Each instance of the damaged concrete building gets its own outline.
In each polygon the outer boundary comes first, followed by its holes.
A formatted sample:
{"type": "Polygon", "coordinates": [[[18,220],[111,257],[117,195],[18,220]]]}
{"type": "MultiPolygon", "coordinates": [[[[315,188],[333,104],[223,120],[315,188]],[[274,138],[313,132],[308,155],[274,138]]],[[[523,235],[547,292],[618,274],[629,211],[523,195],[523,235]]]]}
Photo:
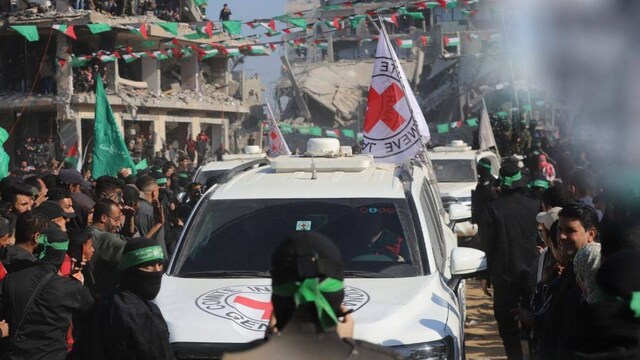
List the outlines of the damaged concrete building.
{"type": "Polygon", "coordinates": [[[232,74],[233,63],[243,56],[250,55],[250,46],[254,40],[234,39],[203,18],[194,2],[185,0],[183,20],[190,22],[166,22],[150,11],[140,15],[114,15],[92,10],[69,10],[65,0],[57,0],[56,9],[42,13],[25,11],[13,13],[0,20],[0,50],[4,54],[0,60],[0,125],[13,134],[4,147],[12,154],[27,137],[52,138],[69,147],[76,143],[80,149],[90,148],[93,131],[96,74],[102,74],[109,101],[121,130],[127,140],[134,135],[143,135],[153,142],[155,152],[169,143],[182,150],[189,135],[204,132],[210,137],[212,149],[222,143],[234,150],[231,129],[249,115],[250,105],[260,101],[246,86],[260,81],[244,82],[242,74],[232,74]],[[40,40],[28,41],[14,29],[26,25],[35,26],[40,40]],[[73,37],[61,30],[73,26],[73,37]]]}
{"type": "MultiPolygon", "coordinates": [[[[287,10],[291,13],[304,11],[310,25],[305,32],[287,35],[290,40],[288,44],[284,76],[276,90],[277,103],[285,120],[294,125],[307,125],[361,131],[377,42],[378,30],[366,19],[381,18],[430,126],[434,143],[449,141],[448,137],[441,140],[435,128],[437,124],[456,122],[472,117],[478,111],[483,96],[493,105],[492,92],[497,84],[512,82],[514,77],[502,55],[500,21],[493,2],[459,1],[451,7],[441,7],[442,1],[393,1],[289,0],[287,10]]],[[[505,99],[496,99],[496,107],[501,106],[505,99]]],[[[465,135],[465,140],[470,141],[470,133],[465,135]]]]}

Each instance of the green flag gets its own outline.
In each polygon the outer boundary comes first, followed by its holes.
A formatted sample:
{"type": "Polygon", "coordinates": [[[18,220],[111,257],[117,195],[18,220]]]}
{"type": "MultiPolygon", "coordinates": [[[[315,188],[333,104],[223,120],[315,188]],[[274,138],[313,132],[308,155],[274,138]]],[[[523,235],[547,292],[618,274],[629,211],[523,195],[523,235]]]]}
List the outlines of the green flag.
{"type": "Polygon", "coordinates": [[[230,34],[228,35],[239,35],[241,32],[242,22],[238,20],[232,20],[228,21],[223,21],[222,24],[224,30],[230,34]]]}
{"type": "Polygon", "coordinates": [[[134,163],[131,158],[123,138],[118,127],[112,110],[103,87],[101,76],[98,75],[95,82],[96,86],[95,94],[96,98],[95,110],[93,155],[92,162],[92,173],[95,178],[105,175],[116,177],[119,171],[124,168],[130,168],[134,176],[137,172],[134,163]]]}
{"type": "Polygon", "coordinates": [[[470,127],[475,127],[479,125],[478,120],[477,118],[470,118],[472,119],[467,119],[466,122],[470,127]]]}
{"type": "Polygon", "coordinates": [[[10,27],[22,35],[26,40],[30,42],[37,41],[39,40],[39,36],[37,26],[33,25],[15,25],[10,27]]]}
{"type": "Polygon", "coordinates": [[[166,31],[171,33],[175,35],[178,35],[178,23],[174,22],[162,22],[156,24],[166,31]]]}
{"type": "Polygon", "coordinates": [[[138,170],[143,170],[148,168],[148,164],[147,159],[144,159],[135,165],[135,169],[138,170]]]}
{"type": "Polygon", "coordinates": [[[96,34],[109,31],[112,29],[109,25],[100,23],[95,23],[97,24],[88,24],[86,25],[89,29],[92,34],[96,34]]]}
{"type": "Polygon", "coordinates": [[[9,137],[8,133],[5,129],[0,127],[0,179],[4,178],[8,175],[9,169],[9,164],[10,158],[3,146],[6,141],[9,137]]]}
{"type": "Polygon", "coordinates": [[[297,27],[307,28],[306,27],[307,23],[305,18],[294,18],[292,17],[287,20],[289,23],[297,27]]]}

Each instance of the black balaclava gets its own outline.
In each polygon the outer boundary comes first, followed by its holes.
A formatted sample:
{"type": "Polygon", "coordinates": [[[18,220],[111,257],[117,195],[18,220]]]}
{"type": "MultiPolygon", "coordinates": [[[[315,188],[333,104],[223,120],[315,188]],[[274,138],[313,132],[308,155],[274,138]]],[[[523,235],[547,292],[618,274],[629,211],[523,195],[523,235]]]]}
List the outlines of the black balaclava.
{"type": "Polygon", "coordinates": [[[138,268],[150,265],[164,263],[164,255],[161,247],[153,240],[146,238],[133,238],[124,247],[121,265],[121,288],[130,291],[145,300],[153,300],[160,291],[161,282],[163,271],[153,272],[142,271],[138,268]]]}
{"type": "Polygon", "coordinates": [[[67,250],[69,245],[69,239],[66,233],[56,226],[52,226],[42,232],[37,239],[39,252],[38,258],[40,263],[50,264],[57,269],[62,265],[67,250]]]}
{"type": "MultiPolygon", "coordinates": [[[[312,279],[316,278],[322,281],[328,278],[336,279],[340,282],[344,280],[344,264],[339,250],[333,242],[321,234],[310,232],[299,232],[293,234],[275,250],[271,260],[271,271],[274,294],[272,298],[274,313],[277,319],[278,328],[283,329],[291,318],[297,307],[307,309],[313,313],[313,319],[321,323],[316,314],[316,308],[309,303],[305,303],[297,305],[293,296],[284,296],[275,294],[277,288],[297,283],[299,284],[307,279],[312,279]]],[[[322,292],[323,295],[336,315],[340,313],[340,307],[344,297],[344,291],[341,287],[340,291],[322,292]]]]}

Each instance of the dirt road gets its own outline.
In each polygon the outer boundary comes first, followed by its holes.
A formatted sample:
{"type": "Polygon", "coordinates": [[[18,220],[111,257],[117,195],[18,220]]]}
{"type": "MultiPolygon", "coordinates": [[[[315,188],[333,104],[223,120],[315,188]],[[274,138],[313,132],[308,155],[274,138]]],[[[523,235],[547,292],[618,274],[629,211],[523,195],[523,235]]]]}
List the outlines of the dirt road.
{"type": "Polygon", "coordinates": [[[467,315],[467,321],[465,325],[466,347],[466,355],[467,359],[506,359],[501,340],[498,334],[497,325],[493,316],[492,304],[492,300],[482,292],[479,280],[469,279],[467,282],[466,297],[467,315]]]}

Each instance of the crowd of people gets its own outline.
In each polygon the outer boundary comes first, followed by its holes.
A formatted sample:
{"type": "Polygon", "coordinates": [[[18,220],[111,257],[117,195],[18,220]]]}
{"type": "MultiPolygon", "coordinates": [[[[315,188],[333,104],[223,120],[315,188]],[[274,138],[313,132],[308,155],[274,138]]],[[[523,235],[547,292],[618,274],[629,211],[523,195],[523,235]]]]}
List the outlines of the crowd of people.
{"type": "Polygon", "coordinates": [[[524,124],[514,133],[515,142],[501,136],[505,152],[525,154],[505,158],[496,180],[491,174],[491,164],[487,161],[480,161],[477,168],[479,180],[472,197],[473,219],[478,225],[481,248],[488,256],[488,274],[482,281],[484,293],[493,298],[493,310],[508,359],[636,359],[640,353],[640,307],[638,303],[640,268],[633,265],[640,262],[640,199],[637,195],[637,174],[614,173],[597,149],[597,141],[589,142],[590,147],[573,145],[571,138],[549,139],[531,131],[524,124]]]}
{"type": "Polygon", "coordinates": [[[74,169],[63,169],[58,172],[40,171],[14,171],[0,182],[0,197],[2,201],[0,212],[0,273],[4,279],[0,285],[0,331],[3,337],[0,343],[0,352],[10,359],[41,358],[46,354],[50,358],[161,359],[174,357],[169,349],[167,328],[157,307],[149,301],[158,294],[163,265],[172,252],[179,234],[195,203],[202,194],[202,185],[191,181],[191,161],[184,155],[177,164],[165,160],[162,164],[131,175],[129,169],[125,169],[116,177],[104,176],[92,180],[89,172],[84,174],[74,169]]]}
{"type": "Polygon", "coordinates": [[[96,84],[96,80],[99,74],[102,79],[103,85],[106,89],[109,85],[109,77],[107,73],[107,67],[103,64],[95,63],[95,64],[82,67],[77,67],[73,68],[73,82],[74,90],[79,93],[88,92],[95,92],[96,84]]]}

